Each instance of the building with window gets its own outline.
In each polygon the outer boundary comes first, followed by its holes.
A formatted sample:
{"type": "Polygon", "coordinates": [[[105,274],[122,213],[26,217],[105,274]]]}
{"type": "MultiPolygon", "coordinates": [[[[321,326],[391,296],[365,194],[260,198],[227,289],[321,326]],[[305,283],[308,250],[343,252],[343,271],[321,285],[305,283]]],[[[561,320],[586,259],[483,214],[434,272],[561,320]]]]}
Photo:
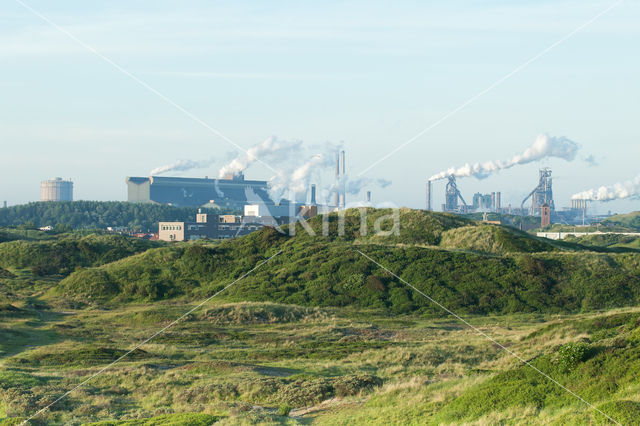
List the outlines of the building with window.
{"type": "Polygon", "coordinates": [[[258,218],[246,217],[235,215],[210,215],[199,211],[194,222],[160,222],[159,226],[158,239],[164,241],[183,241],[203,239],[226,239],[246,235],[263,227],[268,225],[277,226],[277,222],[263,221],[258,218]]]}

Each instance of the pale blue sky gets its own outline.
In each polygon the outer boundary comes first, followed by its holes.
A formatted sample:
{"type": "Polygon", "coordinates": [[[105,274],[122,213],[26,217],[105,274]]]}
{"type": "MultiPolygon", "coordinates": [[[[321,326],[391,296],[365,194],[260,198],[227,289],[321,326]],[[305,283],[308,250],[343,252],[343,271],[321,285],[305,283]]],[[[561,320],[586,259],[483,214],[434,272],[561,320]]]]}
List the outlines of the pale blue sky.
{"type": "MultiPolygon", "coordinates": [[[[28,4],[246,148],[274,134],[283,139],[302,139],[307,145],[344,141],[349,171],[354,175],[607,7],[612,1],[508,1],[386,2],[358,1],[309,2],[113,1],[96,6],[95,2],[26,0],[28,4]]],[[[568,206],[571,193],[632,178],[640,173],[640,130],[636,124],[640,103],[640,3],[627,1],[366,174],[373,179],[384,178],[394,183],[385,189],[373,187],[375,200],[423,208],[425,178],[448,167],[477,161],[506,159],[530,145],[539,132],[568,137],[582,145],[581,156],[594,155],[600,165],[588,168],[585,162],[555,159],[508,170],[485,180],[461,179],[459,185],[468,200],[474,192],[503,191],[503,204],[518,204],[537,182],[537,168],[548,165],[554,169],[557,206],[568,206]]],[[[12,0],[0,4],[0,157],[1,199],[13,204],[39,199],[39,181],[53,176],[72,177],[78,199],[125,200],[125,175],[146,175],[152,168],[181,159],[220,158],[213,168],[188,172],[189,176],[213,175],[234,150],[231,145],[209,132],[12,0]]],[[[640,200],[600,204],[598,212],[640,210],[640,200]]],[[[268,178],[272,173],[257,165],[245,173],[252,179],[268,178]]],[[[437,185],[435,204],[441,204],[443,185],[437,185]]]]}

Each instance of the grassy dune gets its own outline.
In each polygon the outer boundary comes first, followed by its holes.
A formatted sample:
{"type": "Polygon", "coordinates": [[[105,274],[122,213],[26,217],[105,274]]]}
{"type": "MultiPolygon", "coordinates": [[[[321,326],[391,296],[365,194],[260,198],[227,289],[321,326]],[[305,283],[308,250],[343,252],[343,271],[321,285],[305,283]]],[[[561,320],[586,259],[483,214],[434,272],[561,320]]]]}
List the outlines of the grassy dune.
{"type": "MultiPolygon", "coordinates": [[[[338,235],[338,218],[330,217],[330,236],[308,236],[298,224],[295,237],[267,229],[233,241],[144,246],[136,240],[62,234],[44,242],[25,235],[0,244],[0,253],[10,253],[0,262],[0,425],[15,424],[101,369],[272,254],[282,254],[135,351],[33,420],[33,424],[171,425],[230,424],[607,424],[608,419],[413,291],[356,252],[362,250],[514,352],[621,423],[637,425],[640,412],[640,313],[636,308],[640,294],[640,254],[569,243],[559,244],[527,236],[514,229],[485,225],[454,216],[405,210],[401,212],[401,235],[381,236],[360,233],[363,225],[355,211],[348,211],[343,235],[338,235]],[[55,267],[45,270],[34,268],[48,258],[55,267]],[[59,247],[64,247],[65,256],[55,257],[59,247]]],[[[366,227],[370,229],[390,211],[370,211],[366,227]]],[[[322,217],[308,223],[318,232],[322,230],[322,217]]]]}

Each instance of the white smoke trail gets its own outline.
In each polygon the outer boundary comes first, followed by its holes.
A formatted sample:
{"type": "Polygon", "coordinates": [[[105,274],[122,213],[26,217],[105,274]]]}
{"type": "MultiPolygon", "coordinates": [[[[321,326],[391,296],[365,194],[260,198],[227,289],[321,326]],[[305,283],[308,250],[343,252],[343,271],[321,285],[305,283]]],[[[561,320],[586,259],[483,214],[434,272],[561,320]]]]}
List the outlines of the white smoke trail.
{"type": "Polygon", "coordinates": [[[351,179],[348,175],[343,178],[341,183],[344,185],[346,194],[356,195],[359,193],[367,186],[375,185],[384,188],[390,185],[391,181],[383,179],[355,178],[351,179]]]}
{"type": "Polygon", "coordinates": [[[275,161],[269,161],[270,164],[277,163],[297,153],[300,149],[302,141],[284,141],[278,140],[275,136],[271,136],[263,142],[248,149],[245,153],[234,159],[229,163],[221,168],[219,172],[219,177],[222,178],[228,175],[235,175],[245,170],[253,163],[260,159],[272,159],[275,161]]]}
{"type": "Polygon", "coordinates": [[[458,168],[453,167],[449,169],[432,176],[429,180],[432,181],[444,179],[451,175],[458,177],[474,177],[478,179],[483,179],[496,172],[516,166],[526,164],[546,158],[553,157],[561,158],[570,161],[574,160],[579,149],[579,145],[566,137],[552,137],[546,134],[537,135],[536,141],[523,152],[505,161],[490,161],[482,163],[468,164],[458,168]]]}
{"type": "MultiPolygon", "coordinates": [[[[357,195],[366,185],[376,185],[384,188],[392,183],[383,179],[356,178],[352,179],[347,175],[341,176],[339,181],[332,180],[330,185],[322,187],[323,173],[329,170],[334,171],[336,164],[336,155],[342,148],[342,144],[326,143],[303,148],[302,141],[282,141],[273,136],[263,142],[252,147],[245,153],[235,158],[219,170],[219,178],[237,174],[244,171],[259,159],[267,161],[276,171],[276,175],[272,176],[268,183],[270,196],[275,202],[279,201],[285,196],[292,198],[292,201],[306,202],[307,192],[313,179],[317,186],[319,194],[327,193],[331,195],[343,191],[348,194],[357,195]]],[[[190,169],[207,167],[212,164],[213,160],[198,161],[182,160],[173,164],[160,167],[153,170],[150,175],[156,175],[173,171],[185,171],[190,169]]],[[[221,197],[220,189],[216,185],[216,190],[221,197]]]]}
{"type": "Polygon", "coordinates": [[[620,182],[610,186],[602,186],[598,188],[584,191],[573,195],[572,199],[576,200],[599,201],[610,201],[618,199],[622,199],[640,197],[640,175],[632,179],[624,182],[620,182]]]}
{"type": "Polygon", "coordinates": [[[214,161],[212,158],[207,160],[196,161],[190,160],[180,160],[172,164],[161,166],[154,169],[149,172],[149,176],[155,176],[166,173],[176,171],[187,171],[192,169],[203,168],[209,167],[214,161]]]}
{"type": "MultiPolygon", "coordinates": [[[[274,200],[279,200],[286,194],[291,196],[296,200],[305,196],[310,184],[310,180],[314,173],[317,177],[325,167],[333,166],[333,155],[329,152],[325,153],[316,153],[298,166],[286,168],[280,168],[277,174],[270,179],[269,184],[270,197],[274,200]]],[[[327,151],[332,151],[328,148],[327,151]]]]}

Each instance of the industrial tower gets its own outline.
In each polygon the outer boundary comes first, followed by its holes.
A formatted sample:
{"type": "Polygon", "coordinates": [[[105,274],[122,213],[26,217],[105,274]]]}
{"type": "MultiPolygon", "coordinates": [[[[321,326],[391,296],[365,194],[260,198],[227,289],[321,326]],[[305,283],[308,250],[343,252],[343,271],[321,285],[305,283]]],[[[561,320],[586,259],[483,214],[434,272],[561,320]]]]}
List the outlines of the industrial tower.
{"type": "Polygon", "coordinates": [[[550,168],[545,168],[540,170],[539,185],[522,201],[521,208],[523,212],[525,211],[524,206],[527,201],[531,198],[532,202],[530,212],[534,216],[541,216],[542,212],[542,206],[547,204],[551,212],[555,211],[555,207],[553,199],[552,182],[552,173],[550,168]]]}
{"type": "Polygon", "coordinates": [[[457,187],[455,175],[450,175],[448,178],[448,182],[446,186],[445,200],[445,204],[443,210],[447,212],[457,212],[461,210],[458,204],[458,198],[462,201],[463,205],[462,210],[466,211],[467,207],[467,204],[457,187]]]}

